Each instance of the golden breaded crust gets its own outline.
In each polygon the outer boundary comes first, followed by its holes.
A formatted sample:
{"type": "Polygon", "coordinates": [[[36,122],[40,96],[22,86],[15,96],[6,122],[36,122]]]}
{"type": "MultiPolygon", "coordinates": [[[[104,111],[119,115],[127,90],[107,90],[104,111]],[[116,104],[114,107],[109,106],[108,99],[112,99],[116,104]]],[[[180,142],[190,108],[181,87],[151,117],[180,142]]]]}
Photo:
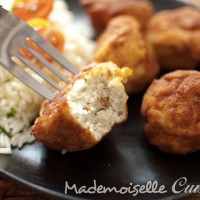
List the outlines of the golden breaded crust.
{"type": "MultiPolygon", "coordinates": [[[[103,63],[99,64],[93,63],[86,68],[83,69],[83,71],[76,75],[73,80],[69,83],[65,87],[62,91],[58,93],[52,101],[45,101],[42,106],[41,110],[40,115],[35,121],[32,127],[31,132],[35,136],[37,140],[44,144],[48,147],[52,149],[59,150],[66,150],[70,152],[74,151],[78,151],[90,148],[97,144],[101,140],[105,137],[112,128],[113,127],[108,126],[110,130],[105,131],[100,137],[95,136],[94,132],[92,133],[88,126],[81,124],[72,112],[72,107],[70,107],[69,99],[67,98],[75,83],[79,80],[85,80],[86,75],[89,74],[92,79],[96,77],[97,73],[101,73],[106,74],[106,77],[111,77],[111,80],[115,80],[121,83],[130,73],[128,69],[121,70],[118,66],[110,62],[111,63],[103,63]]],[[[128,115],[127,108],[126,104],[123,104],[123,118],[119,118],[121,120],[114,123],[120,123],[126,119],[128,115]]],[[[98,96],[104,107],[108,107],[111,103],[104,102],[103,96],[98,96]],[[104,105],[107,103],[109,105],[104,105]]],[[[127,101],[127,96],[123,87],[121,91],[123,98],[127,101]]],[[[77,104],[74,110],[79,109],[77,104]]],[[[102,91],[97,91],[100,93],[102,91]]],[[[77,92],[77,97],[79,94],[77,92]]],[[[93,94],[89,94],[90,96],[93,94]]],[[[117,113],[117,109],[115,112],[117,113]]],[[[116,124],[112,124],[113,126],[116,124]]]]}
{"type": "Polygon", "coordinates": [[[146,32],[146,38],[148,42],[153,46],[155,50],[159,60],[159,62],[163,68],[170,70],[179,69],[191,69],[195,68],[200,61],[200,50],[199,46],[200,38],[199,40],[200,32],[200,11],[194,8],[190,7],[183,7],[178,9],[161,11],[154,15],[149,21],[146,32]]]}
{"type": "Polygon", "coordinates": [[[138,92],[144,89],[155,77],[159,71],[159,67],[156,59],[154,53],[153,49],[148,46],[143,38],[139,23],[132,17],[127,15],[124,15],[113,18],[109,23],[105,31],[101,34],[97,41],[97,44],[94,55],[94,61],[98,62],[102,62],[111,61],[115,63],[120,67],[127,66],[133,70],[132,76],[130,76],[126,85],[126,89],[128,93],[138,92]]]}
{"type": "Polygon", "coordinates": [[[154,10],[153,6],[151,2],[147,0],[81,0],[81,4],[85,9],[88,14],[95,29],[98,34],[103,31],[110,19],[117,16],[122,15],[130,15],[134,17],[139,21],[142,26],[144,26],[152,15],[154,11],[154,10]]]}
{"type": "Polygon", "coordinates": [[[52,102],[46,101],[41,114],[35,121],[31,131],[33,135],[37,138],[37,140],[44,144],[48,147],[52,149],[59,150],[65,149],[68,151],[73,151],[86,149],[94,146],[97,142],[89,130],[83,128],[73,117],[70,112],[69,107],[66,100],[66,96],[68,92],[69,88],[65,88],[62,93],[59,93],[52,102]]]}
{"type": "Polygon", "coordinates": [[[194,152],[200,149],[200,72],[191,70],[185,71],[181,70],[177,70],[177,71],[169,73],[164,76],[159,80],[154,80],[144,96],[142,104],[142,115],[146,118],[147,122],[145,126],[145,133],[150,143],[158,147],[163,151],[170,153],[181,154],[185,154],[189,153],[194,152]]]}

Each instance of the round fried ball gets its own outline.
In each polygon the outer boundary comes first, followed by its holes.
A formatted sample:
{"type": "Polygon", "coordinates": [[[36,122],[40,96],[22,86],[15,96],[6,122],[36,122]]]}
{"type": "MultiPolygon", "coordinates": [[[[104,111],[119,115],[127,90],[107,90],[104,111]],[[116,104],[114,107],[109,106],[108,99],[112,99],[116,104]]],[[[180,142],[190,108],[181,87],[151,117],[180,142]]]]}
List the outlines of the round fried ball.
{"type": "Polygon", "coordinates": [[[186,154],[194,152],[200,149],[200,72],[193,70],[179,70],[172,72],[165,75],[159,80],[154,80],[144,96],[142,104],[142,114],[146,119],[147,121],[145,125],[145,134],[147,138],[150,143],[156,146],[161,150],[165,152],[177,154],[186,154]]]}
{"type": "Polygon", "coordinates": [[[147,22],[152,15],[154,11],[153,5],[150,1],[146,0],[81,0],[81,3],[83,7],[84,7],[90,18],[93,26],[96,31],[97,34],[101,33],[104,29],[111,18],[121,15],[130,15],[134,17],[140,22],[141,26],[145,26],[147,22]]]}
{"type": "Polygon", "coordinates": [[[111,130],[115,124],[123,122],[127,117],[127,107],[126,103],[128,98],[124,88],[123,82],[130,73],[127,68],[122,69],[110,62],[106,63],[102,63],[98,64],[94,63],[90,65],[76,76],[62,91],[58,93],[52,101],[45,101],[39,116],[35,121],[31,131],[37,140],[41,142],[50,148],[57,150],[78,151],[90,148],[100,142],[111,130]]]}
{"type": "Polygon", "coordinates": [[[94,55],[94,61],[99,62],[104,62],[111,61],[115,63],[120,67],[127,66],[133,70],[133,74],[128,79],[126,86],[126,91],[129,93],[139,92],[143,90],[157,75],[160,69],[155,56],[153,49],[148,46],[145,41],[142,34],[141,30],[140,25],[136,19],[130,16],[126,15],[122,15],[114,18],[110,21],[107,27],[103,33],[98,37],[97,44],[94,55]]]}
{"type": "Polygon", "coordinates": [[[190,7],[183,7],[178,9],[161,11],[154,15],[149,21],[146,32],[146,38],[149,43],[153,46],[158,57],[159,62],[161,66],[165,69],[170,71],[178,69],[194,69],[200,62],[200,16],[200,11],[194,8],[190,7]]]}

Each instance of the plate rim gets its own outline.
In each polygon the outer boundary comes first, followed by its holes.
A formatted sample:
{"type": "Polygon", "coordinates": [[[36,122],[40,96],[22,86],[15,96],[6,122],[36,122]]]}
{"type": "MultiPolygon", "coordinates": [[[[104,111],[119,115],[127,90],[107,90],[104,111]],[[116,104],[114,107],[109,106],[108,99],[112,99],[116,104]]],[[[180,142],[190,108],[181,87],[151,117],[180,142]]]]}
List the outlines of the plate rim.
{"type": "MultiPolygon", "coordinates": [[[[3,169],[0,168],[0,175],[1,175],[8,178],[9,179],[21,184],[29,188],[29,189],[33,189],[37,192],[44,195],[48,195],[49,197],[53,197],[62,200],[88,200],[90,199],[81,198],[83,197],[78,197],[66,194],[61,194],[60,192],[54,191],[50,189],[39,186],[33,183],[27,181],[14,175],[13,174],[8,172],[3,169]]],[[[181,193],[179,194],[175,194],[167,197],[161,198],[158,199],[160,200],[178,200],[182,198],[189,197],[194,195],[196,194],[185,193],[181,193]]],[[[92,199],[91,197],[90,200],[92,199]]]]}

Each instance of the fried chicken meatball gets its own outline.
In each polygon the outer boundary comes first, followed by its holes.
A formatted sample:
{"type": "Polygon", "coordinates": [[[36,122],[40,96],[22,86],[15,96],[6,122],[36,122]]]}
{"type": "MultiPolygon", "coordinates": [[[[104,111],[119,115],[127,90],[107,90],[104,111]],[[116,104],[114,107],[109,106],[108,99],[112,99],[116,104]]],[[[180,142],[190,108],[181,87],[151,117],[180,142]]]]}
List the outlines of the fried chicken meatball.
{"type": "Polygon", "coordinates": [[[200,72],[193,70],[179,70],[172,72],[165,75],[159,80],[154,80],[152,84],[149,88],[144,96],[142,104],[142,115],[146,118],[147,122],[145,125],[145,132],[146,136],[150,143],[156,146],[161,150],[165,152],[177,154],[183,154],[183,155],[194,152],[200,149],[200,72]]]}
{"type": "Polygon", "coordinates": [[[139,22],[131,16],[125,15],[123,16],[119,16],[111,20],[108,25],[106,29],[102,34],[97,41],[97,44],[94,55],[94,60],[97,62],[104,62],[111,61],[115,63],[119,66],[122,67],[126,66],[133,69],[133,74],[130,76],[126,85],[126,92],[130,93],[142,91],[155,77],[159,71],[159,67],[153,51],[146,43],[141,32],[139,22]]]}
{"type": "Polygon", "coordinates": [[[130,15],[134,17],[139,21],[142,26],[146,26],[145,25],[154,12],[154,10],[153,6],[151,2],[147,0],[81,0],[80,2],[85,9],[88,14],[94,28],[95,29],[97,34],[101,33],[104,29],[111,18],[121,15],[130,15]]]}
{"type": "Polygon", "coordinates": [[[87,149],[92,147],[105,137],[115,124],[123,122],[127,117],[127,105],[126,105],[128,97],[125,91],[122,81],[125,81],[130,72],[128,68],[121,69],[116,65],[110,62],[98,64],[94,63],[85,69],[78,75],[51,101],[47,101],[43,106],[40,116],[36,119],[31,132],[39,141],[51,148],[56,150],[77,151],[87,149]]]}
{"type": "Polygon", "coordinates": [[[162,67],[168,70],[185,69],[193,69],[197,66],[200,61],[200,38],[199,40],[200,32],[200,11],[194,8],[190,7],[184,7],[172,10],[161,11],[154,15],[150,20],[147,26],[146,34],[146,38],[148,42],[153,46],[158,57],[159,62],[162,67]]]}

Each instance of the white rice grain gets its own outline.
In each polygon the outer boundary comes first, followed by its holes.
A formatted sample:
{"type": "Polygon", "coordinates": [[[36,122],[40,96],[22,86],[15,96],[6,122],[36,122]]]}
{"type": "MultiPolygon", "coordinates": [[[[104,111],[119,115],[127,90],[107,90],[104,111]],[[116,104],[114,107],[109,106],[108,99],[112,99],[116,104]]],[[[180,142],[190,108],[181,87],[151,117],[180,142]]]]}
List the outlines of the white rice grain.
{"type": "MultiPolygon", "coordinates": [[[[0,153],[9,154],[11,153],[11,146],[20,148],[26,143],[30,143],[35,140],[34,136],[30,135],[30,129],[34,119],[38,116],[39,112],[40,106],[43,100],[43,98],[15,78],[13,76],[0,66],[0,153]],[[4,133],[4,129],[9,135],[10,133],[12,137],[11,139],[4,133]],[[12,112],[14,109],[14,115],[12,112]]],[[[56,0],[54,4],[53,10],[48,19],[52,23],[54,27],[62,32],[66,40],[64,47],[63,53],[76,67],[80,68],[86,65],[90,62],[92,53],[94,49],[94,42],[90,39],[91,37],[90,31],[85,26],[75,27],[72,28],[73,24],[73,14],[68,8],[67,4],[62,0],[56,0]]],[[[0,0],[0,4],[5,8],[10,9],[13,1],[14,0],[0,0]]],[[[24,69],[29,73],[41,83],[43,83],[43,81],[40,77],[29,70],[30,69],[24,69]]]]}
{"type": "Polygon", "coordinates": [[[12,152],[11,149],[10,138],[3,134],[0,134],[0,152],[6,154],[10,154],[12,152]]]}

